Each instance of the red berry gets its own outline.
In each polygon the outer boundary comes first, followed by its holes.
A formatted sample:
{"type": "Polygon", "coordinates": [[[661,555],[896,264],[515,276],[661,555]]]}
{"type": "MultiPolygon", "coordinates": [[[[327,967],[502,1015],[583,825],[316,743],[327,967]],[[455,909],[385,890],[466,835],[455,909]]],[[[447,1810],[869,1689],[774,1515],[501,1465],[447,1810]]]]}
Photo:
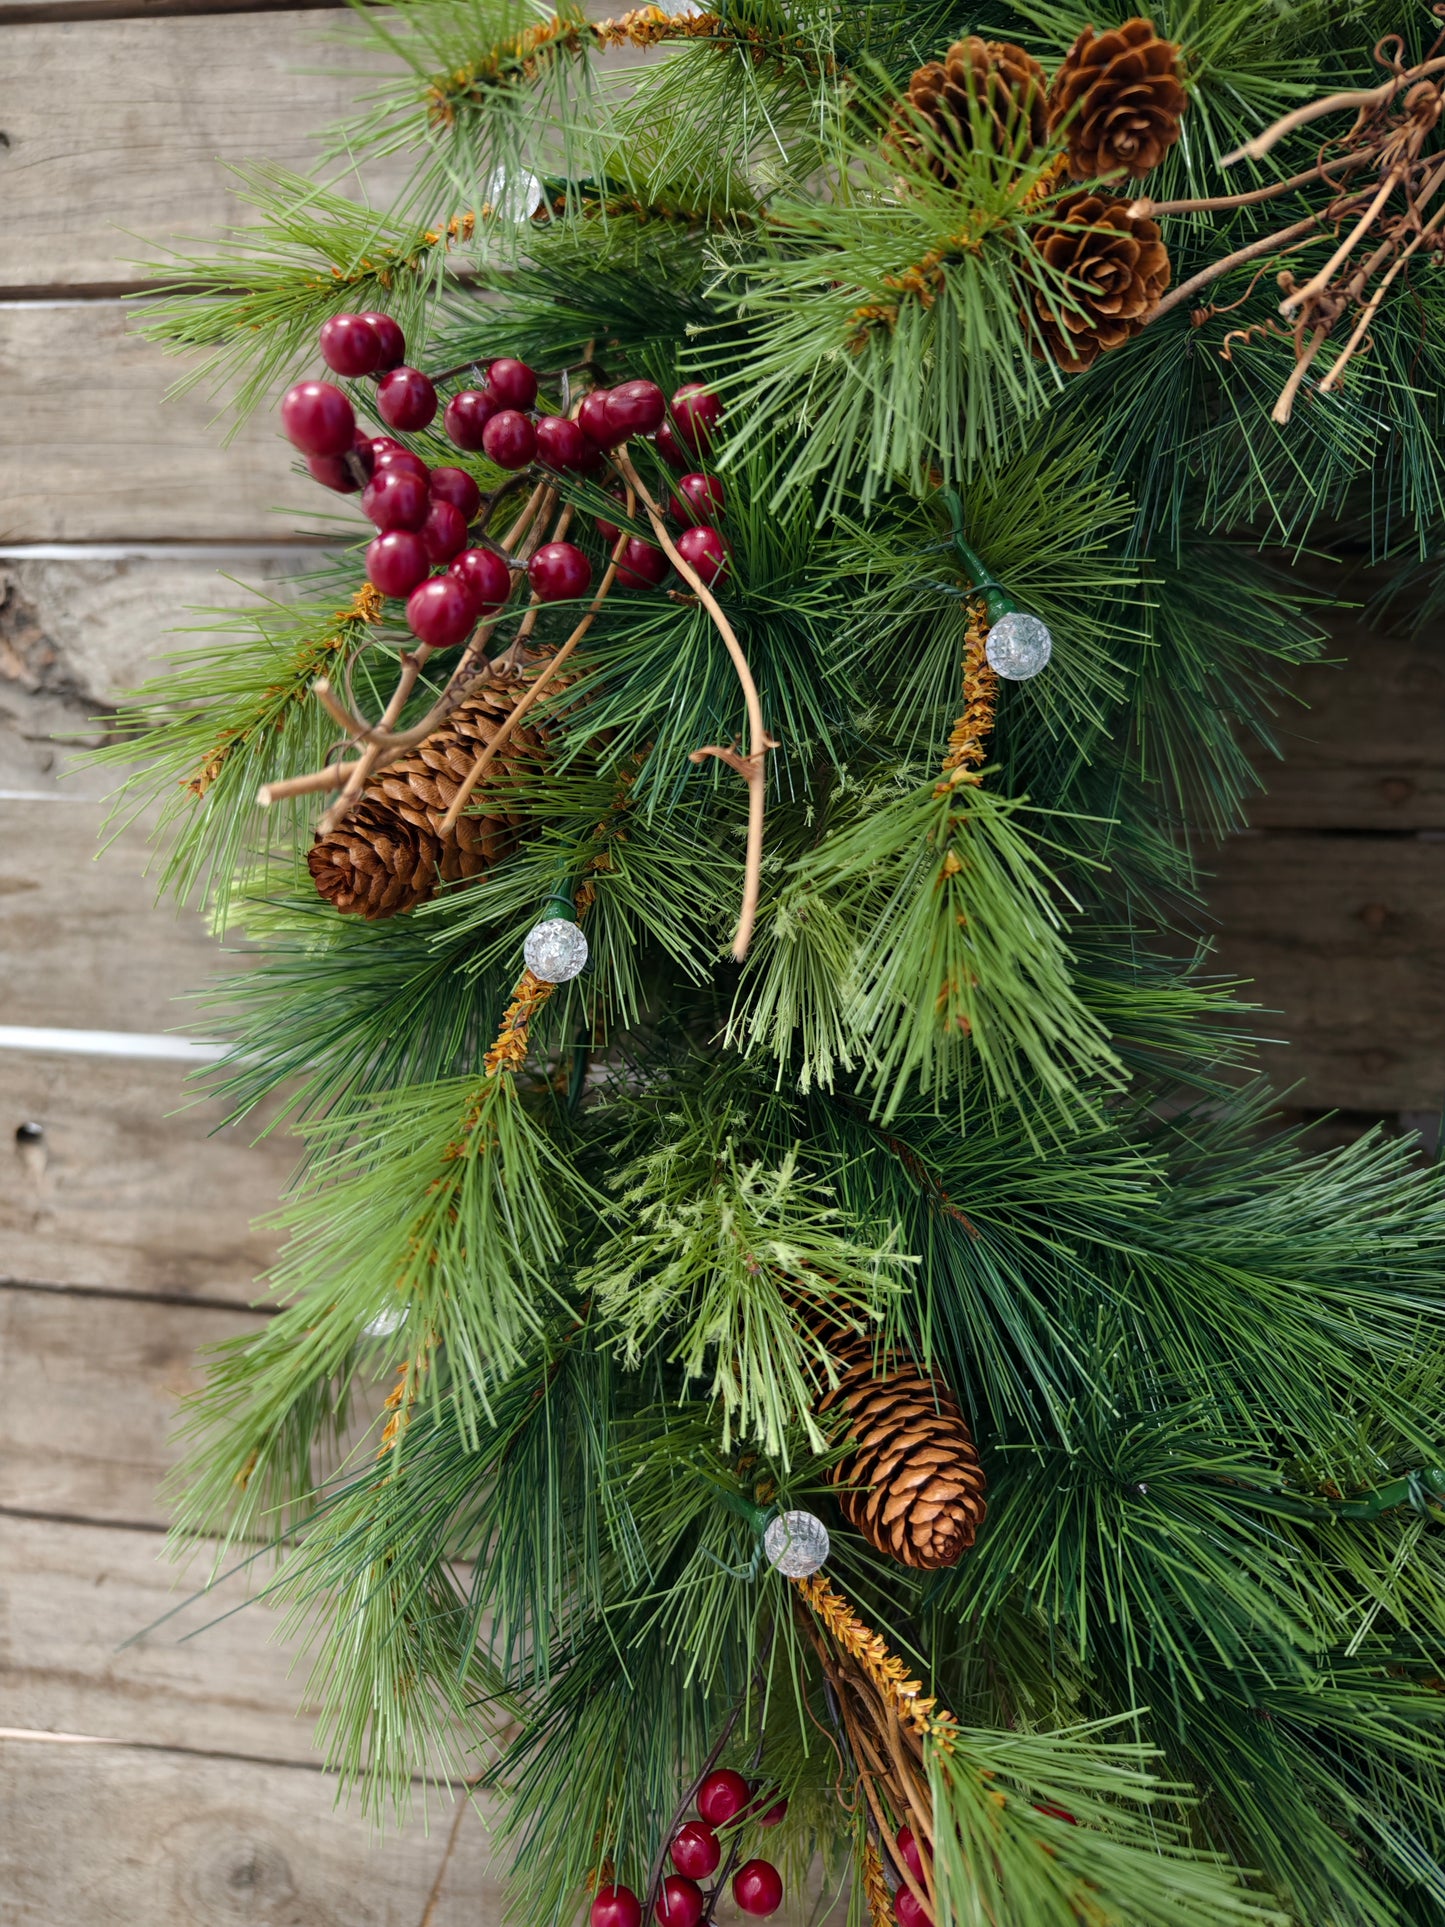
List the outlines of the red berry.
{"type": "Polygon", "coordinates": [[[420,532],[432,565],[448,564],[466,547],[467,535],[466,519],[458,508],[444,499],[433,496],[427,517],[420,532]]]}
{"type": "Polygon", "coordinates": [[[687,447],[697,452],[706,452],[711,446],[722,413],[719,401],[702,383],[692,382],[681,386],[672,398],[671,411],[678,436],[687,447]]]}
{"type": "Polygon", "coordinates": [[[413,531],[394,530],[385,532],[372,541],[366,552],[367,575],[372,584],[385,595],[399,598],[408,596],[428,575],[430,564],[422,537],[413,531]]]}
{"type": "Polygon", "coordinates": [[[378,384],[376,402],[377,411],[389,426],[404,432],[413,432],[426,428],[436,415],[438,402],[434,385],[423,372],[401,365],[387,372],[378,384]]]}
{"type": "Polygon", "coordinates": [[[582,453],[575,465],[576,472],[585,475],[596,475],[605,467],[605,454],[584,434],[582,438],[582,453]]]}
{"type": "Polygon", "coordinates": [[[589,1914],[590,1927],[641,1927],[642,1909],[640,1900],[632,1890],[623,1886],[604,1885],[596,1891],[589,1914]]]}
{"type": "Polygon", "coordinates": [[[380,358],[376,365],[379,371],[386,372],[401,365],[405,358],[406,347],[404,335],[399,325],[389,315],[373,312],[368,312],[358,317],[371,326],[380,344],[380,358]]]}
{"type": "Polygon", "coordinates": [[[573,544],[564,541],[544,544],[534,554],[527,567],[529,583],[540,601],[547,602],[575,599],[583,595],[591,582],[591,568],[584,553],[573,544]]]}
{"type": "Polygon", "coordinates": [[[429,478],[429,471],[424,459],[388,438],[379,438],[372,439],[373,461],[377,471],[394,469],[411,473],[426,482],[429,478]]]}
{"type": "Polygon", "coordinates": [[[563,471],[579,471],[587,457],[587,442],[577,423],[563,416],[541,416],[535,426],[538,457],[551,468],[563,471]]]}
{"type": "Polygon", "coordinates": [[[307,381],[294,385],[282,400],[280,414],[283,431],[297,449],[305,455],[343,455],[353,444],[356,432],[354,412],[348,398],[331,383],[307,381]]]}
{"type": "Polygon", "coordinates": [[[512,577],[508,566],[496,551],[482,548],[465,549],[451,564],[449,573],[463,581],[481,613],[491,613],[503,606],[511,593],[512,577]]]}
{"type": "Polygon", "coordinates": [[[705,1878],[716,1870],[721,1857],[721,1848],[716,1833],[702,1821],[690,1821],[681,1828],[671,1844],[670,1851],[674,1866],[680,1874],[700,1880],[705,1878]]]}
{"type": "Polygon", "coordinates": [[[522,361],[510,358],[501,358],[491,363],[488,372],[487,385],[502,407],[522,411],[530,409],[535,401],[538,388],[538,379],[534,371],[522,361]]]}
{"type": "Polygon", "coordinates": [[[1050,1803],[1035,1803],[1035,1810],[1044,1815],[1058,1819],[1070,1825],[1078,1825],[1077,1819],[1072,1813],[1060,1806],[1050,1803]]]}
{"type": "Polygon", "coordinates": [[[929,1915],[906,1887],[900,1887],[894,1897],[894,1911],[899,1927],[934,1927],[929,1915]]]}
{"type": "Polygon", "coordinates": [[[634,537],[629,539],[617,564],[617,581],[625,588],[657,587],[668,573],[671,565],[666,555],[662,550],[643,540],[634,537]]]}
{"type": "Polygon", "coordinates": [[[704,1902],[701,1890],[693,1880],[679,1876],[668,1876],[663,1882],[654,1911],[656,1921],[667,1927],[698,1927],[704,1911],[704,1902]]]}
{"type": "Polygon", "coordinates": [[[723,485],[719,479],[697,472],[692,472],[681,477],[678,484],[678,493],[670,498],[669,511],[675,519],[685,524],[714,521],[722,516],[724,503],[723,485]]]}
{"type": "Polygon", "coordinates": [[[905,1826],[900,1829],[897,1838],[898,1855],[916,1881],[922,1884],[924,1880],[924,1872],[922,1854],[918,1843],[910,1828],[905,1826]]]}
{"type": "Polygon", "coordinates": [[[306,467],[315,480],[338,492],[354,493],[362,488],[373,472],[374,458],[370,441],[358,433],[348,454],[337,456],[307,456],[306,467]],[[355,471],[359,465],[364,479],[359,479],[355,471]]]}
{"type": "Polygon", "coordinates": [[[596,447],[603,448],[610,446],[609,431],[606,420],[606,407],[609,391],[605,389],[594,389],[587,394],[580,407],[576,419],[585,437],[596,447]]]}
{"type": "Polygon", "coordinates": [[[718,580],[726,571],[730,555],[729,545],[719,531],[709,525],[697,525],[683,531],[676,544],[679,553],[692,567],[703,582],[709,585],[718,580]]]}
{"type": "Polygon", "coordinates": [[[486,426],[483,435],[483,449],[489,459],[504,469],[519,470],[527,466],[535,457],[537,450],[536,431],[527,415],[509,408],[493,416],[486,426]]]}
{"type": "Polygon", "coordinates": [[[741,1911],[751,1916],[766,1917],[774,1913],[782,1903],[783,1889],[781,1877],[775,1866],[763,1859],[752,1859],[739,1868],[733,1879],[733,1893],[735,1901],[741,1911]]]}
{"type": "Polygon", "coordinates": [[[632,436],[652,434],[661,424],[667,409],[662,390],[655,383],[645,380],[631,380],[611,390],[605,401],[603,416],[609,441],[618,444],[632,436]]]}
{"type": "Polygon", "coordinates": [[[443,425],[446,433],[457,447],[473,452],[482,449],[484,431],[488,423],[498,411],[498,404],[490,394],[476,390],[462,390],[450,398],[444,411],[443,425]]]}
{"type": "Polygon", "coordinates": [[[458,509],[467,524],[477,516],[481,503],[481,490],[471,475],[459,468],[441,465],[430,472],[430,487],[433,498],[448,502],[458,509]]]}
{"type": "Polygon", "coordinates": [[[664,421],[657,431],[654,440],[654,445],[659,454],[672,466],[679,469],[688,468],[691,457],[688,450],[680,441],[670,424],[664,421]]]}
{"type": "Polygon", "coordinates": [[[751,1791],[747,1782],[742,1775],[731,1769],[723,1769],[711,1773],[703,1782],[697,1794],[697,1806],[701,1817],[715,1827],[725,1825],[743,1811],[750,1801],[751,1791]]]}
{"type": "Polygon", "coordinates": [[[341,314],[328,319],[320,328],[319,343],[322,357],[332,370],[345,377],[356,378],[375,372],[382,362],[382,346],[375,330],[361,315],[341,314]]]}
{"type": "Polygon", "coordinates": [[[419,530],[426,521],[431,506],[427,482],[407,469],[391,467],[375,473],[362,495],[362,511],[382,530],[398,529],[419,530]]]}
{"type": "MultiPolygon", "coordinates": [[[[622,533],[619,526],[603,516],[598,516],[593,519],[596,528],[610,548],[615,545],[622,533]]],[[[619,504],[625,506],[624,498],[610,491],[619,504]]]]}
{"type": "Polygon", "coordinates": [[[781,1824],[788,1811],[789,1803],[786,1798],[779,1798],[759,1815],[757,1824],[761,1827],[769,1829],[781,1824]]]}
{"type": "Polygon", "coordinates": [[[407,622],[414,634],[423,642],[437,648],[453,647],[465,640],[478,619],[478,612],[471,594],[462,579],[448,574],[423,581],[410,595],[407,605],[407,622]]]}

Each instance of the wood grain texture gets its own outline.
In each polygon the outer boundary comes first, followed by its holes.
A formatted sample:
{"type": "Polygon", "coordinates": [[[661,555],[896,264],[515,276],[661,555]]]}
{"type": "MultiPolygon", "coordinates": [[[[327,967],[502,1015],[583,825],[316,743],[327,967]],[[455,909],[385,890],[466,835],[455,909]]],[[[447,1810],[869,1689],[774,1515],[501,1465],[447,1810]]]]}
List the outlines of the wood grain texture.
{"type": "MultiPolygon", "coordinates": [[[[0,39],[0,97],[8,145],[0,149],[0,191],[6,210],[6,245],[0,258],[0,287],[43,288],[152,279],[136,262],[164,258],[164,244],[186,236],[212,241],[223,226],[254,218],[234,196],[227,163],[274,160],[309,174],[320,156],[314,135],[350,112],[375,60],[337,41],[333,23],[314,14],[236,14],[187,18],[100,20],[9,26],[0,39]]],[[[405,179],[405,162],[369,171],[364,181],[373,198],[385,206],[405,179]]]]}
{"type": "Polygon", "coordinates": [[[0,1506],[119,1525],[168,1523],[158,1487],[180,1452],[175,1437],[179,1402],[204,1382],[203,1349],[264,1326],[265,1314],[227,1307],[193,1306],[20,1287],[0,1288],[0,1506]]]}
{"type": "Polygon", "coordinates": [[[143,826],[125,827],[103,848],[104,803],[67,797],[57,802],[0,799],[0,979],[5,985],[5,1023],[151,1033],[204,1030],[188,997],[216,976],[244,969],[243,958],[214,942],[199,914],[157,903],[155,879],[147,875],[155,854],[143,826]]]}
{"type": "Polygon", "coordinates": [[[1431,837],[1260,834],[1234,839],[1222,853],[1207,899],[1220,927],[1218,962],[1223,970],[1253,980],[1252,999],[1277,1013],[1258,1020],[1263,1033],[1289,1041],[1264,1048],[1261,1059],[1277,1084],[1305,1083],[1291,1101],[1299,1105],[1385,1111],[1438,1109],[1445,1100],[1445,842],[1431,837]]]}
{"type": "Polygon", "coordinates": [[[160,670],[167,650],[201,647],[203,638],[176,633],[199,618],[192,611],[240,607],[255,599],[246,585],[275,594],[284,577],[307,565],[299,558],[242,550],[204,559],[178,552],[162,557],[134,553],[70,558],[0,557],[0,790],[52,789],[65,796],[105,794],[115,779],[100,771],[71,774],[75,745],[104,741],[106,717],[126,691],[160,670]]]}
{"type": "Polygon", "coordinates": [[[1332,617],[1329,653],[1342,661],[1301,670],[1291,681],[1291,691],[1305,706],[1282,704],[1277,722],[1283,760],[1261,757],[1256,762],[1267,791],[1249,803],[1250,823],[1260,829],[1363,830],[1387,833],[1445,829],[1445,644],[1432,632],[1412,638],[1390,636],[1354,617],[1332,617]]]}
{"type": "Polygon", "coordinates": [[[232,1612],[247,1598],[245,1578],[231,1580],[149,1633],[145,1630],[205,1584],[209,1568],[203,1556],[183,1570],[164,1558],[164,1537],[155,1532],[65,1523],[0,1514],[0,1726],[91,1734],[115,1740],[319,1764],[313,1744],[304,1665],[292,1673],[297,1648],[276,1643],[282,1614],[260,1599],[232,1612]]]}
{"type": "Polygon", "coordinates": [[[9,543],[164,541],[275,541],[318,530],[317,514],[336,510],[346,528],[365,532],[359,511],[293,469],[293,453],[268,415],[253,416],[227,448],[216,402],[197,392],[166,401],[179,365],[128,329],[133,310],[126,302],[100,301],[49,306],[18,304],[0,307],[0,390],[7,398],[0,416],[0,528],[9,543]]]}
{"type": "Polygon", "coordinates": [[[252,1228],[251,1220],[273,1210],[296,1162],[295,1146],[278,1135],[253,1145],[250,1130],[221,1129],[221,1107],[209,1102],[191,1107],[183,1065],[5,1051],[0,1052],[0,1276],[13,1279],[250,1302],[275,1249],[272,1234],[252,1228]],[[30,1119],[45,1127],[44,1169],[14,1144],[15,1128],[30,1119]]]}
{"type": "Polygon", "coordinates": [[[485,1825],[475,1812],[464,1814],[433,1912],[425,1913],[434,1882],[441,1873],[453,1814],[446,1796],[433,1796],[430,1832],[418,1817],[403,1833],[378,1839],[352,1808],[335,1808],[335,1783],[319,1772],[168,1752],[0,1740],[0,1889],[5,1927],[424,1927],[495,1927],[503,1913],[485,1825]]]}

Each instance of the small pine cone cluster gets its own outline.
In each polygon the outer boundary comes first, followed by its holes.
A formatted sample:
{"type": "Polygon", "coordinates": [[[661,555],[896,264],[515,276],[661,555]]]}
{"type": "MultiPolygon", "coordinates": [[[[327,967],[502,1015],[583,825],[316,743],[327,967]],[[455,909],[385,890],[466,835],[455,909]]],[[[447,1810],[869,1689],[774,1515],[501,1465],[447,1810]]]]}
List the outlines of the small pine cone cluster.
{"type": "Polygon", "coordinates": [[[1047,351],[1064,374],[1082,372],[1104,351],[1115,348],[1140,331],[1169,283],[1172,267],[1157,224],[1146,217],[1130,216],[1128,200],[1090,190],[1078,190],[1062,198],[1050,211],[1050,223],[1035,230],[1031,241],[1050,273],[1048,284],[1033,293],[1033,351],[1042,358],[1047,351]]]}
{"type": "Polygon", "coordinates": [[[928,63],[911,76],[906,97],[914,115],[897,117],[891,140],[896,151],[925,168],[946,186],[958,186],[958,159],[978,148],[994,155],[1026,159],[1048,138],[1047,78],[1037,61],[1019,47],[970,36],[953,44],[942,61],[928,63]],[[920,136],[918,117],[928,122],[934,137],[930,143],[920,136]]]}
{"type": "Polygon", "coordinates": [[[1048,100],[1050,132],[1061,132],[1066,141],[1070,171],[1076,181],[1124,174],[1136,178],[1151,171],[1180,136],[1180,120],[1188,101],[1179,77],[1179,46],[1158,37],[1151,20],[1137,17],[1097,36],[1092,27],[1085,27],[1054,77],[1048,100]]]}
{"type": "Polygon", "coordinates": [[[953,1394],[927,1374],[897,1355],[877,1360],[869,1337],[829,1329],[825,1340],[839,1370],[839,1383],[820,1402],[817,1413],[845,1420],[851,1449],[832,1472],[844,1518],[880,1553],[916,1570],[952,1567],[973,1544],[986,1512],[984,1475],[968,1425],[953,1394]]]}
{"type": "Polygon", "coordinates": [[[537,766],[546,738],[528,721],[520,725],[496,757],[455,826],[443,835],[442,818],[477,759],[488,746],[524,691],[525,684],[485,685],[462,701],[446,722],[414,749],[371,779],[347,821],[316,839],[307,859],[318,892],[343,912],[377,921],[411,909],[431,897],[439,883],[480,876],[506,859],[521,840],[525,820],[508,806],[519,777],[537,766]]]}

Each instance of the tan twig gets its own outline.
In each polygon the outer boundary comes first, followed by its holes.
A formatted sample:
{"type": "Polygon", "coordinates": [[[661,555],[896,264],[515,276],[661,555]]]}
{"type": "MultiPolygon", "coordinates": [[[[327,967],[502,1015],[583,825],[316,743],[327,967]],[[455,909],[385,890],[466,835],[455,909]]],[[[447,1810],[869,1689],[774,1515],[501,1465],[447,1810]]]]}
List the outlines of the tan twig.
{"type": "Polygon", "coordinates": [[[710,746],[691,753],[694,761],[715,754],[744,776],[749,793],[749,817],[742,902],[731,955],[740,962],[747,956],[760,897],[765,808],[767,752],[779,746],[764,726],[760,694],[740,641],[709,587],[680,554],[668,533],[659,508],[642,482],[623,446],[614,452],[615,465],[646,508],[656,539],[674,566],[706,608],[729,653],[742,688],[749,721],[749,745],[745,769],[731,759],[735,753],[710,746]]]}
{"type": "Polygon", "coordinates": [[[1244,158],[1259,159],[1269,152],[1287,134],[1327,114],[1353,107],[1363,111],[1387,103],[1410,85],[1431,73],[1445,68],[1445,56],[1424,62],[1415,68],[1396,75],[1375,89],[1340,92],[1306,104],[1284,116],[1251,140],[1222,158],[1221,165],[1230,166],[1244,158]]]}
{"type": "Polygon", "coordinates": [[[1145,325],[1150,325],[1188,300],[1191,296],[1230,269],[1300,241],[1318,229],[1323,218],[1322,214],[1316,213],[1287,228],[1242,247],[1202,270],[1169,292],[1148,315],[1145,325]]]}
{"type": "Polygon", "coordinates": [[[1406,169],[1397,166],[1388,172],[1354,226],[1329,259],[1303,287],[1290,290],[1279,303],[1279,312],[1287,317],[1305,306],[1326,288],[1336,269],[1349,255],[1360,238],[1369,228],[1390,196],[1406,179],[1406,169]]]}
{"type": "MultiPolygon", "coordinates": [[[[440,835],[444,837],[450,833],[489,764],[508,741],[519,723],[589,631],[615,580],[617,565],[628,538],[622,534],[615,546],[607,569],[587,611],[557,652],[545,666],[514,707],[493,738],[468,772],[451,803],[440,827],[440,835]]],[[[633,496],[629,489],[627,512],[630,517],[633,507],[633,496]]]]}
{"type": "Polygon", "coordinates": [[[1133,201],[1127,210],[1129,219],[1205,211],[1223,211],[1256,204],[1279,197],[1318,180],[1331,180],[1336,169],[1350,170],[1364,165],[1371,157],[1368,152],[1352,152],[1307,170],[1284,181],[1235,195],[1156,202],[1146,195],[1133,201]]]}
{"type": "Polygon", "coordinates": [[[1321,392],[1336,390],[1341,384],[1345,366],[1356,352],[1389,287],[1409,258],[1445,220],[1445,208],[1441,208],[1401,252],[1389,270],[1382,278],[1372,297],[1362,312],[1350,337],[1340,355],[1320,383],[1321,392]]]}

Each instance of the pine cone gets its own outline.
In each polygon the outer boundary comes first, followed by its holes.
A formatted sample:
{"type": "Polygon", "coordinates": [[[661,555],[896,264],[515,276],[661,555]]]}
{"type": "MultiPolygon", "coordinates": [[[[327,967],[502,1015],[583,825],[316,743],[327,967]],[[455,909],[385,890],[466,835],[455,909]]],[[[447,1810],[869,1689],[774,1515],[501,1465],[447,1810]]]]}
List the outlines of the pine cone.
{"type": "Polygon", "coordinates": [[[983,133],[993,154],[1025,159],[1047,139],[1046,74],[1036,61],[1020,48],[971,36],[952,45],[943,61],[928,63],[911,76],[907,97],[912,108],[932,124],[938,146],[925,145],[916,125],[900,114],[892,136],[895,148],[924,166],[946,186],[958,186],[957,172],[950,158],[974,150],[977,131],[983,133]]]}
{"type": "Polygon", "coordinates": [[[536,761],[546,739],[528,721],[520,725],[485,773],[467,810],[444,838],[439,825],[462,782],[526,688],[520,684],[486,685],[465,699],[446,722],[416,748],[369,781],[357,805],[343,825],[316,839],[307,861],[318,891],[341,911],[377,920],[411,909],[431,896],[439,882],[478,876],[510,856],[520,840],[524,819],[507,810],[506,799],[520,769],[536,761]],[[475,804],[483,805],[484,814],[471,813],[475,804]]]}
{"type": "Polygon", "coordinates": [[[1145,217],[1130,217],[1128,200],[1089,190],[1076,190],[1058,202],[1051,223],[1034,231],[1032,244],[1053,271],[1049,286],[1034,291],[1034,353],[1042,358],[1048,350],[1064,373],[1076,373],[1088,367],[1099,353],[1117,347],[1140,331],[1170,282],[1171,266],[1156,223],[1145,217]]]}
{"type": "Polygon", "coordinates": [[[833,1483],[844,1488],[838,1500],[845,1519],[878,1551],[913,1569],[933,1570],[953,1566],[973,1544],[986,1512],[984,1475],[969,1429],[953,1394],[909,1362],[893,1356],[876,1364],[872,1345],[867,1336],[828,1331],[828,1349],[840,1368],[839,1385],[818,1404],[819,1416],[833,1411],[846,1416],[853,1449],[832,1471],[833,1483]]]}
{"type": "Polygon", "coordinates": [[[1091,26],[1084,29],[1055,75],[1049,95],[1049,131],[1065,130],[1071,175],[1078,181],[1123,173],[1137,178],[1151,171],[1180,136],[1180,119],[1188,103],[1178,72],[1179,45],[1157,38],[1152,21],[1139,17],[1096,37],[1091,26]]]}

